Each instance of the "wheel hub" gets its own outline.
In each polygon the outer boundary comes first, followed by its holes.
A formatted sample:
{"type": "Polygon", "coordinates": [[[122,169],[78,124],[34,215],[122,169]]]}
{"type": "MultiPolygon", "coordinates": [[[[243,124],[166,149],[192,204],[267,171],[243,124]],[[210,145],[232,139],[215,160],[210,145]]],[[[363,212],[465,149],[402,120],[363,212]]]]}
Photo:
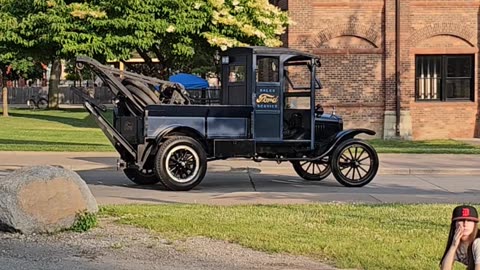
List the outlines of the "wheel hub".
{"type": "Polygon", "coordinates": [[[194,178],[199,169],[199,159],[196,153],[191,147],[187,146],[175,146],[167,155],[166,161],[167,173],[172,179],[180,183],[186,183],[194,178]]]}
{"type": "Polygon", "coordinates": [[[356,168],[360,167],[361,164],[356,160],[354,160],[350,163],[351,167],[356,168]]]}

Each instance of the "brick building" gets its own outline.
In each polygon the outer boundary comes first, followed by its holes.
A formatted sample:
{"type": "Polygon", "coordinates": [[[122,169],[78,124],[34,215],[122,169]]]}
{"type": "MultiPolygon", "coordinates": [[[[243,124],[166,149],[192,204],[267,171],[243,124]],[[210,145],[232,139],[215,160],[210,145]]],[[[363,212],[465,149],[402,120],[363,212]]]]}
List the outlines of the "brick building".
{"type": "Polygon", "coordinates": [[[345,127],[365,127],[377,131],[379,137],[390,138],[398,135],[403,138],[416,140],[479,137],[478,63],[480,0],[363,0],[279,0],[273,2],[287,10],[295,24],[290,26],[284,38],[286,46],[318,54],[323,61],[319,74],[325,87],[318,96],[318,102],[322,103],[326,111],[331,111],[335,105],[337,113],[344,116],[345,127]],[[400,76],[397,81],[396,70],[400,76]]]}

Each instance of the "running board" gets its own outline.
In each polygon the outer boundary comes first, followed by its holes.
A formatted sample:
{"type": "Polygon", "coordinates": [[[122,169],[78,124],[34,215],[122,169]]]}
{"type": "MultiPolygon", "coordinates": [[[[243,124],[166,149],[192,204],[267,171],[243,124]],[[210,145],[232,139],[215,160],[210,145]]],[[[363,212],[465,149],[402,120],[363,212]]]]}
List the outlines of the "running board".
{"type": "Polygon", "coordinates": [[[90,114],[94,116],[94,120],[115,148],[122,146],[136,161],[137,154],[135,150],[117,130],[112,127],[104,117],[104,116],[99,113],[95,107],[91,105],[88,101],[85,101],[84,104],[85,107],[90,114]]]}

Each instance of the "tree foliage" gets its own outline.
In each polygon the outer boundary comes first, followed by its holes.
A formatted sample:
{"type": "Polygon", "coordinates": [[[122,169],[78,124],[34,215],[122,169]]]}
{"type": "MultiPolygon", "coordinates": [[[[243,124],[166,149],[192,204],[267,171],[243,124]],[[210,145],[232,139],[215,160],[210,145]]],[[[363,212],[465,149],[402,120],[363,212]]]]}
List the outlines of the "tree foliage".
{"type": "MultiPolygon", "coordinates": [[[[0,41],[0,54],[9,55],[19,61],[23,61],[51,63],[52,67],[49,88],[49,102],[51,107],[58,107],[57,93],[61,70],[60,59],[72,59],[77,54],[90,55],[101,59],[104,54],[104,43],[91,27],[89,19],[104,16],[104,13],[82,1],[43,0],[0,0],[0,16],[2,23],[0,41]]],[[[18,66],[14,69],[18,71],[18,66]]]]}
{"type": "Polygon", "coordinates": [[[0,40],[0,51],[11,53],[21,57],[30,57],[36,60],[50,63],[59,59],[70,59],[79,54],[91,56],[101,61],[112,60],[122,60],[130,58],[133,52],[139,54],[150,68],[152,75],[165,78],[172,70],[183,70],[213,64],[213,52],[219,49],[224,50],[230,47],[250,45],[280,46],[279,35],[283,33],[289,22],[286,13],[281,11],[266,0],[76,0],[0,0],[0,40]],[[154,57],[159,60],[155,65],[154,57]]]}

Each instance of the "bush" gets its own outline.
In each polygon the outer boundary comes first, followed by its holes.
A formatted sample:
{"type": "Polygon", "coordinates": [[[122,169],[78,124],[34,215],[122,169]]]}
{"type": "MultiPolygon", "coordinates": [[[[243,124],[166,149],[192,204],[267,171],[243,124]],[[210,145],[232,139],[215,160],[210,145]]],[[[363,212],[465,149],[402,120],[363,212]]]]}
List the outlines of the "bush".
{"type": "Polygon", "coordinates": [[[96,214],[87,212],[83,212],[76,215],[76,220],[72,227],[70,229],[71,231],[78,232],[85,232],[97,226],[97,218],[96,214]]]}

